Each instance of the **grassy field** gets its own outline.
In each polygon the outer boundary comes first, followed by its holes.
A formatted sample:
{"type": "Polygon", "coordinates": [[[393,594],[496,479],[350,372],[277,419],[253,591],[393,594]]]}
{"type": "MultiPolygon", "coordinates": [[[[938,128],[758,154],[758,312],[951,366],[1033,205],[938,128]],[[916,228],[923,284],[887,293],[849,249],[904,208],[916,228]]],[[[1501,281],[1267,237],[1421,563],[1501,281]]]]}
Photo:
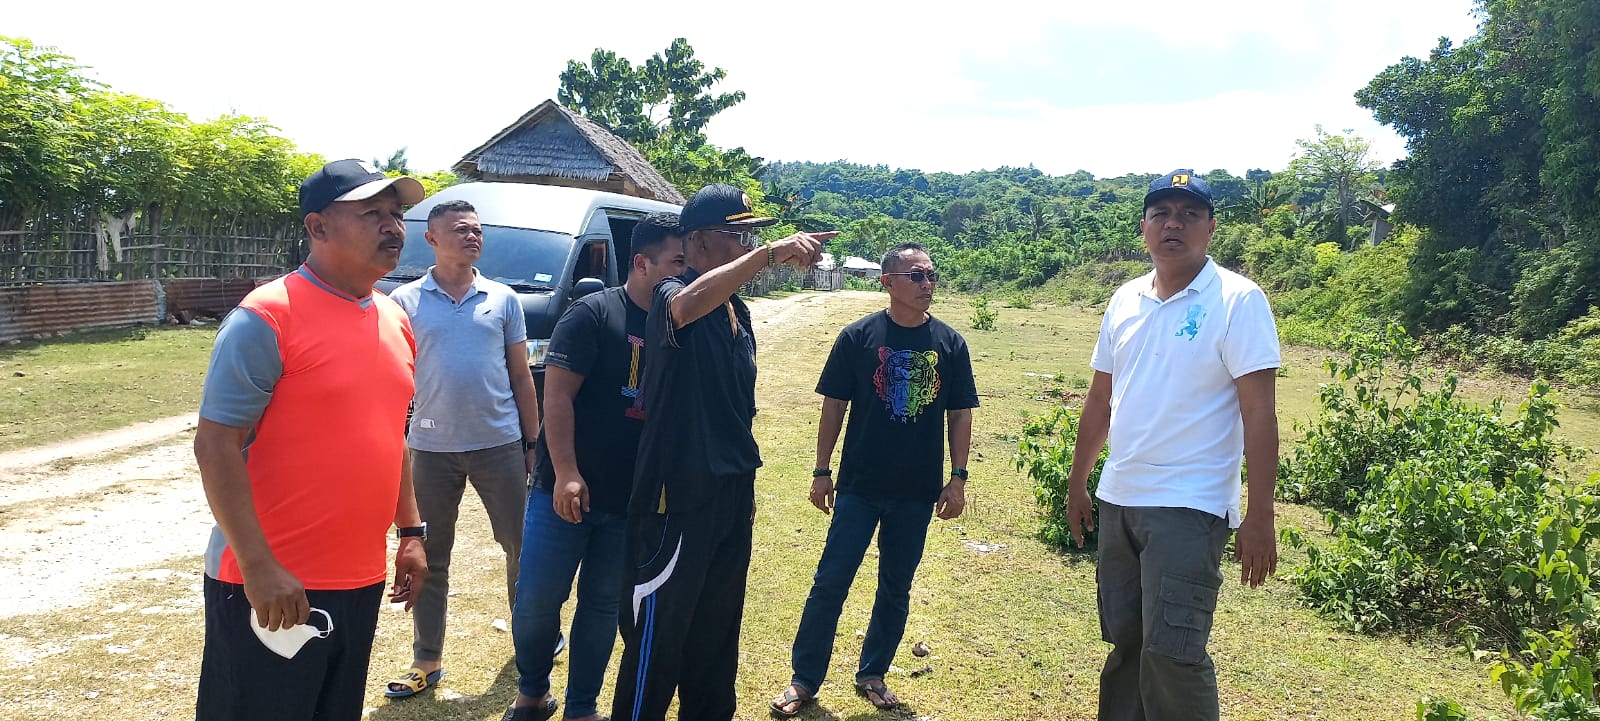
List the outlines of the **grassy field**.
{"type": "Polygon", "coordinates": [[[0,452],[47,444],[99,431],[119,428],[141,421],[193,412],[198,408],[202,379],[216,330],[215,325],[195,328],[130,329],[85,333],[43,343],[28,343],[0,348],[0,452]]]}
{"type": "MultiPolygon", "coordinates": [[[[942,721],[1093,718],[1097,672],[1107,647],[1098,639],[1092,561],[1051,551],[1033,538],[1040,521],[1028,481],[1009,463],[1022,420],[1057,401],[1048,391],[1081,392],[1097,321],[1095,313],[1066,308],[1001,309],[997,331],[970,331],[968,306],[959,298],[935,307],[972,345],[983,405],[977,417],[968,513],[955,521],[934,521],[915,589],[905,643],[889,682],[908,706],[897,714],[876,712],[848,685],[870,608],[876,559],[870,552],[841,620],[831,678],[807,719],[938,719],[942,721]],[[930,644],[932,656],[919,660],[904,652],[917,640],[930,644]]],[[[1226,719],[1334,718],[1364,720],[1407,718],[1424,694],[1456,699],[1476,715],[1513,715],[1484,668],[1446,639],[1361,636],[1344,632],[1299,606],[1288,583],[1275,579],[1259,590],[1225,585],[1213,641],[1226,719]]],[[[140,581],[109,583],[91,606],[0,620],[0,665],[15,682],[0,692],[8,716],[34,719],[107,715],[130,719],[190,718],[202,633],[197,556],[153,565],[140,581]]],[[[789,679],[788,650],[826,529],[826,519],[806,502],[819,401],[811,389],[829,346],[842,323],[877,308],[878,298],[858,296],[830,299],[827,311],[799,314],[763,336],[757,431],[767,463],[758,478],[758,517],[738,680],[741,719],[767,719],[766,701],[789,679]]],[[[373,663],[368,718],[390,720],[497,719],[516,689],[509,636],[492,625],[506,617],[499,560],[477,501],[468,495],[455,557],[451,624],[445,662],[449,674],[437,693],[393,704],[382,699],[379,684],[409,661],[410,619],[401,612],[384,611],[373,663]]],[[[152,395],[163,403],[132,403],[158,385],[197,389],[208,335],[203,331],[156,331],[140,342],[126,337],[0,352],[0,381],[30,380],[34,374],[86,384],[119,362],[136,369],[82,406],[129,421],[165,415],[194,395],[152,395]],[[32,369],[27,378],[9,378],[12,368],[32,369]]],[[[1282,423],[1311,416],[1321,375],[1319,353],[1291,349],[1280,389],[1282,423]]],[[[75,418],[42,406],[0,406],[0,424],[66,425],[75,418]]],[[[1318,538],[1326,534],[1319,513],[1307,508],[1280,504],[1280,526],[1294,524],[1318,538]]],[[[1600,438],[1600,418],[1591,410],[1566,413],[1565,436],[1579,440],[1600,438]]],[[[1468,394],[1521,396],[1512,385],[1473,380],[1468,394]]],[[[1286,551],[1285,571],[1305,562],[1303,555],[1286,551]]],[[[563,655],[554,680],[560,689],[565,671],[563,655]]],[[[51,396],[47,386],[29,386],[36,395],[51,396]]]]}

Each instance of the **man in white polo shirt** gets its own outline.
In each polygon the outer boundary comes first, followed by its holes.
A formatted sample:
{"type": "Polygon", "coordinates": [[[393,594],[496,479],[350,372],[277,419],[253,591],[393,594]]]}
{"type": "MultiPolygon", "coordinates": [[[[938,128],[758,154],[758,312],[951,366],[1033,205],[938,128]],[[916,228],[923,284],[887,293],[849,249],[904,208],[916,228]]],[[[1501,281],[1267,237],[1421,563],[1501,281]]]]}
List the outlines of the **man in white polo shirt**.
{"type": "Polygon", "coordinates": [[[1205,254],[1216,225],[1209,185],[1190,170],[1176,170],[1150,183],[1140,229],[1155,270],[1122,286],[1109,301],[1091,363],[1095,373],[1082,413],[1070,481],[1068,527],[1081,547],[1083,530],[1096,528],[1086,481],[1101,448],[1109,441],[1109,454],[1099,487],[1099,561],[1097,581],[1103,640],[1113,645],[1100,677],[1099,714],[1100,721],[1217,720],[1219,709],[1215,669],[1206,649],[1222,577],[1219,563],[1229,535],[1237,528],[1236,552],[1242,582],[1258,587],[1276,568],[1274,504],[1278,441],[1274,384],[1280,356],[1274,321],[1265,295],[1255,283],[1216,264],[1205,254]],[[1248,517],[1241,516],[1241,456],[1250,470],[1248,517]]]}

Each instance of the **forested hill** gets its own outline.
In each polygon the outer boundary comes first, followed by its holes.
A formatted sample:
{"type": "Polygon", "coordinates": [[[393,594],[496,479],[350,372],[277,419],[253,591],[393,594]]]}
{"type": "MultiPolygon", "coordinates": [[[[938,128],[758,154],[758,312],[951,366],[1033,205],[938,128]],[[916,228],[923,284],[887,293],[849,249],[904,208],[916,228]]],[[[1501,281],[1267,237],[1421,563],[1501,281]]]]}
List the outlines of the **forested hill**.
{"type": "Polygon", "coordinates": [[[1019,282],[1026,286],[1038,285],[1065,267],[1097,258],[1119,258],[1136,250],[1130,230],[1145,180],[1100,181],[1085,173],[1053,178],[1033,168],[1004,168],[960,174],[936,173],[837,162],[817,163],[772,163],[763,175],[767,199],[782,208],[783,217],[803,229],[837,229],[845,231],[835,242],[835,253],[875,258],[894,243],[912,239],[930,246],[950,277],[968,290],[1019,282]]]}
{"type": "MultiPolygon", "coordinates": [[[[1271,293],[1287,340],[1332,345],[1343,331],[1375,330],[1381,323],[1398,318],[1441,353],[1466,366],[1486,366],[1589,386],[1600,383],[1600,311],[1592,310],[1595,264],[1585,260],[1590,239],[1568,235],[1568,243],[1516,247],[1496,235],[1474,246],[1408,219],[1430,215],[1394,205],[1394,196],[1415,191],[1405,184],[1418,159],[1392,172],[1368,160],[1365,140],[1318,130],[1316,137],[1301,141],[1296,160],[1282,170],[1249,169],[1242,178],[1223,170],[1200,171],[1215,189],[1219,226],[1211,251],[1218,261],[1251,276],[1271,293]],[[1381,218],[1399,225],[1374,245],[1372,225],[1381,218]]],[[[917,240],[930,248],[953,289],[1072,302],[1100,302],[1120,282],[1147,268],[1137,228],[1143,193],[1157,172],[1099,179],[1084,171],[1054,177],[1034,168],[1002,168],[958,174],[837,162],[768,163],[761,176],[765,197],[788,223],[805,230],[843,229],[832,250],[837,254],[876,258],[893,243],[917,240]]]]}

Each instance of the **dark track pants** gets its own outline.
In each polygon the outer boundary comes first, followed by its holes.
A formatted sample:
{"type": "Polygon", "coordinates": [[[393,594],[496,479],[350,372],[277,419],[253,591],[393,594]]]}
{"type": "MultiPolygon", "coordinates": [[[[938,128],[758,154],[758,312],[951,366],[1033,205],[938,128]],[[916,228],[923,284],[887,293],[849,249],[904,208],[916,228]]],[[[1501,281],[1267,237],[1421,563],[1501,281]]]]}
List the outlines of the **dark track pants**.
{"type": "MultiPolygon", "coordinates": [[[[327,611],[335,628],[329,637],[309,640],[292,659],[285,659],[267,648],[249,627],[251,609],[242,586],[204,578],[204,610],[206,630],[198,689],[196,720],[202,721],[359,721],[362,715],[370,656],[384,588],[383,582],[354,590],[306,591],[310,606],[327,611]]],[[[312,614],[313,625],[326,627],[319,614],[312,614]]]]}
{"type": "Polygon", "coordinates": [[[625,648],[615,692],[611,718],[620,721],[663,721],[675,691],[679,698],[678,718],[684,721],[725,721],[733,718],[736,708],[735,680],[738,663],[738,644],[752,544],[754,478],[753,474],[707,481],[716,489],[707,505],[685,511],[673,509],[667,514],[630,515],[628,533],[629,568],[620,611],[620,626],[625,648]]]}

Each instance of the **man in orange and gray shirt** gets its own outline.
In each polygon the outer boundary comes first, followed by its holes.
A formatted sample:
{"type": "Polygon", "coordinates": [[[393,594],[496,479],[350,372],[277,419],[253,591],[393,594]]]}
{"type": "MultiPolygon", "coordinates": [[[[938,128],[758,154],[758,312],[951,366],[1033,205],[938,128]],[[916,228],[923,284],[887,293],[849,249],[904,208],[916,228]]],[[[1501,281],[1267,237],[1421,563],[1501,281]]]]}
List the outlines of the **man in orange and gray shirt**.
{"type": "Polygon", "coordinates": [[[392,601],[412,604],[427,574],[420,520],[406,462],[404,422],[413,391],[415,344],[405,311],[371,286],[395,267],[406,238],[400,209],[423,199],[423,187],[412,178],[387,178],[364,161],[340,160],[328,164],[301,183],[299,199],[311,250],[304,266],[251,292],[220,326],[205,382],[194,449],[206,495],[218,524],[208,551],[204,584],[206,633],[196,719],[267,720],[360,719],[370,653],[387,570],[386,539],[390,524],[400,527],[392,601]]]}

